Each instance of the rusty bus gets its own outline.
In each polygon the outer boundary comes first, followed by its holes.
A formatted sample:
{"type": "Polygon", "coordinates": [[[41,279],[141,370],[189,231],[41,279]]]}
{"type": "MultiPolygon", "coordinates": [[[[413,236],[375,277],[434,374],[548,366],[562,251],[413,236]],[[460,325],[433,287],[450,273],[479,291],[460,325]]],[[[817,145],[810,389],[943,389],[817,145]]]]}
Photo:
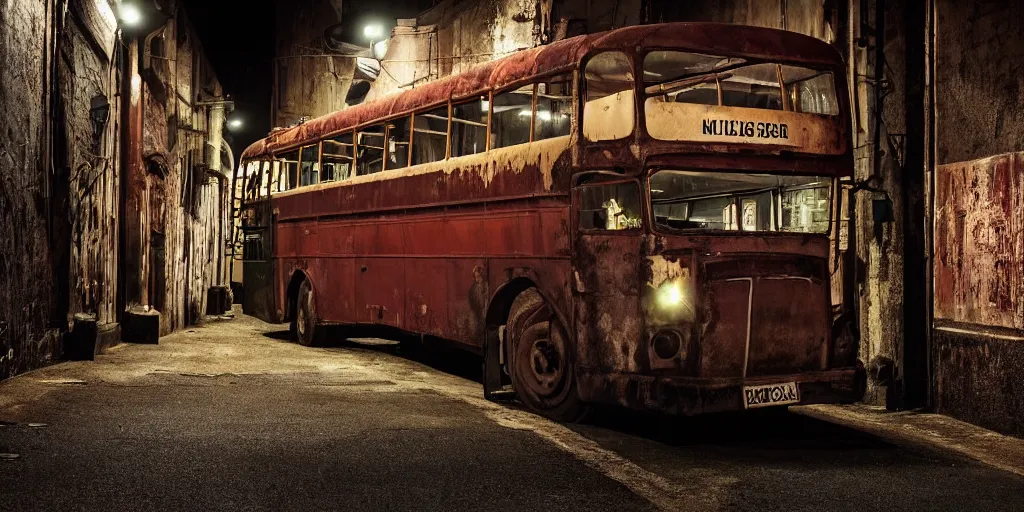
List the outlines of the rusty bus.
{"type": "Polygon", "coordinates": [[[681,414],[693,414],[774,405],[858,400],[863,381],[848,304],[834,298],[833,281],[846,263],[839,253],[840,179],[851,175],[853,165],[844,66],[838,51],[820,40],[779,30],[730,25],[673,23],[632,27],[559,41],[477,66],[472,70],[275,132],[246,150],[238,177],[245,196],[243,209],[245,311],[270,322],[289,322],[300,343],[316,344],[328,325],[375,324],[450,340],[484,356],[484,392],[489,398],[510,387],[528,408],[558,420],[575,421],[595,402],[681,414]]]}

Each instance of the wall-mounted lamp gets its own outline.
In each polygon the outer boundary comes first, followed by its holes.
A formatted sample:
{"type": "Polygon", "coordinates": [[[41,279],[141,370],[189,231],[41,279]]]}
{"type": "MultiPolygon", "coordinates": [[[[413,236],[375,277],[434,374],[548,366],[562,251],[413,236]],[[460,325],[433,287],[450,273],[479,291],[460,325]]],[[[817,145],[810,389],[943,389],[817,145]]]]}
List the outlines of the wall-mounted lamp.
{"type": "Polygon", "coordinates": [[[142,13],[139,7],[133,3],[124,2],[120,4],[118,11],[118,17],[122,25],[126,27],[137,27],[142,21],[142,13]]]}
{"type": "Polygon", "coordinates": [[[375,41],[379,41],[383,34],[383,28],[378,24],[371,24],[365,26],[363,31],[366,38],[372,43],[375,41]]]}
{"type": "Polygon", "coordinates": [[[90,116],[93,132],[93,145],[94,153],[100,154],[99,149],[108,119],[109,119],[110,105],[106,95],[101,94],[93,97],[91,101],[90,116]]]}

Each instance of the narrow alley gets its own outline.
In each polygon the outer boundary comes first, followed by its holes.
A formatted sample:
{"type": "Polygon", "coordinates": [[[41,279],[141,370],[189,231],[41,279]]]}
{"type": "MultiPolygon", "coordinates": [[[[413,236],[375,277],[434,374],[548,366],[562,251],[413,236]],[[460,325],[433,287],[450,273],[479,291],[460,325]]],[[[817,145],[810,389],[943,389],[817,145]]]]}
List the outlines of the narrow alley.
{"type": "Polygon", "coordinates": [[[280,327],[243,316],[233,320],[219,320],[162,338],[160,345],[122,345],[92,362],[65,362],[0,384],[0,451],[20,456],[0,463],[0,510],[104,509],[138,511],[160,509],[225,510],[439,510],[462,509],[523,510],[822,510],[839,508],[862,510],[1016,510],[1024,479],[973,463],[915,452],[847,428],[787,412],[686,418],[642,417],[616,410],[601,411],[588,425],[558,425],[511,405],[485,401],[480,395],[479,358],[441,351],[404,350],[395,343],[372,339],[330,343],[324,348],[306,348],[289,341],[280,327]]]}

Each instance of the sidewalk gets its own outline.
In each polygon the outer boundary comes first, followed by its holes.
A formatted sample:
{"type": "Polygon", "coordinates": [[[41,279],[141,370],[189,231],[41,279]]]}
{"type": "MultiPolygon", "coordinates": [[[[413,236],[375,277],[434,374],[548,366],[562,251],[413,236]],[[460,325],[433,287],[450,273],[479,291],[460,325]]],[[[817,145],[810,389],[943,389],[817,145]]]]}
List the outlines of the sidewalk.
{"type": "Polygon", "coordinates": [[[846,426],[869,433],[892,442],[947,456],[951,455],[976,461],[1019,476],[1024,476],[1024,439],[1004,435],[942,415],[910,411],[896,412],[887,411],[884,407],[861,405],[813,405],[790,408],[792,412],[821,420],[846,426]]]}

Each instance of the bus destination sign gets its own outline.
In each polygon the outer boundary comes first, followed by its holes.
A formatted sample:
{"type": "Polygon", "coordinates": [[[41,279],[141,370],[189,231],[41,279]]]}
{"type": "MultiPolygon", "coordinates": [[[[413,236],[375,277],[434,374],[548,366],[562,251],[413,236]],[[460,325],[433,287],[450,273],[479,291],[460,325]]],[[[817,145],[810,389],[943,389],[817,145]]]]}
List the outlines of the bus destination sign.
{"type": "Polygon", "coordinates": [[[823,154],[840,154],[846,149],[845,134],[840,117],[788,111],[680,103],[647,102],[646,111],[648,133],[655,139],[669,141],[684,141],[715,144],[720,143],[793,148],[803,152],[823,154]]]}
{"type": "Polygon", "coordinates": [[[789,139],[787,123],[781,123],[737,120],[733,119],[712,119],[704,118],[702,124],[702,134],[706,136],[717,136],[768,139],[789,139]]]}

